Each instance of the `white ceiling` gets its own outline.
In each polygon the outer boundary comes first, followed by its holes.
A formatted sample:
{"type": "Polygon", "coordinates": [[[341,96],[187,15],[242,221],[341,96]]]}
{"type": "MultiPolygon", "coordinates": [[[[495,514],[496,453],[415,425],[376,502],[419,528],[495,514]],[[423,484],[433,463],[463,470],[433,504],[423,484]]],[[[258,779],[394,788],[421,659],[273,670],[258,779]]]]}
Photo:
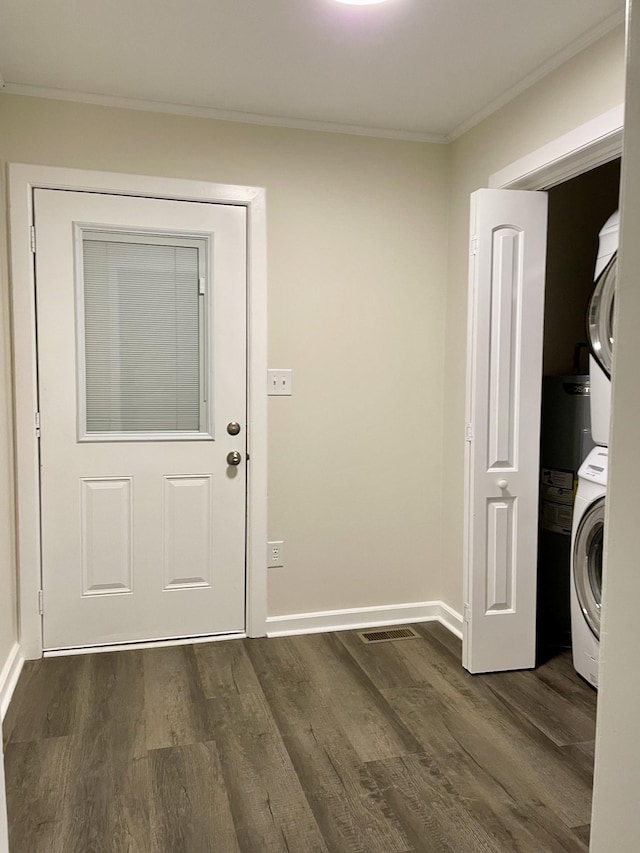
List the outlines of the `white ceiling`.
{"type": "Polygon", "coordinates": [[[623,20],[624,0],[393,0],[381,5],[353,7],[326,0],[42,0],[3,0],[0,15],[0,70],[9,91],[98,101],[110,98],[157,102],[158,108],[296,126],[314,126],[428,139],[451,138],[623,20]]]}

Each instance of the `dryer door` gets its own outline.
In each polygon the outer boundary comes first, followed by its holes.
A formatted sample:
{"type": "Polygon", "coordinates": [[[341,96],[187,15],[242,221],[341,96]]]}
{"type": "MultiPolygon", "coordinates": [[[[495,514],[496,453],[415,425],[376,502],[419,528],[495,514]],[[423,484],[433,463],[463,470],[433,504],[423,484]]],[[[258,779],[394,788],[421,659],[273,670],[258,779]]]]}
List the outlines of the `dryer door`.
{"type": "Polygon", "coordinates": [[[614,253],[610,261],[597,279],[587,312],[587,330],[590,348],[594,356],[608,377],[611,378],[613,339],[613,326],[615,287],[617,272],[617,253],[614,253]]]}
{"type": "Polygon", "coordinates": [[[596,638],[599,639],[600,633],[604,526],[605,497],[603,496],[591,504],[585,513],[578,528],[574,543],[573,563],[574,569],[574,581],[579,605],[586,621],[596,638]]]}

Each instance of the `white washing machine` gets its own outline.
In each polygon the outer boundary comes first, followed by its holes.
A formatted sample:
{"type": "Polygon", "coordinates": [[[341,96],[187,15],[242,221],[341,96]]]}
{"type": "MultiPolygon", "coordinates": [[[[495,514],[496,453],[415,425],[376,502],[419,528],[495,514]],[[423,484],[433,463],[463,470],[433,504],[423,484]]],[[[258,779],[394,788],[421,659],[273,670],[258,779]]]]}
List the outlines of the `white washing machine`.
{"type": "Polygon", "coordinates": [[[571,617],[573,660],[576,671],[594,687],[598,687],[598,669],[601,606],[604,521],[608,465],[608,448],[596,446],[589,454],[578,471],[578,484],[575,502],[572,529],[571,587],[571,617]]]}
{"type": "Polygon", "coordinates": [[[617,271],[617,253],[619,237],[619,212],[616,211],[606,222],[599,234],[599,246],[594,275],[595,283],[587,314],[587,329],[590,347],[591,423],[593,443],[608,447],[610,416],[612,355],[615,286],[617,271]]]}

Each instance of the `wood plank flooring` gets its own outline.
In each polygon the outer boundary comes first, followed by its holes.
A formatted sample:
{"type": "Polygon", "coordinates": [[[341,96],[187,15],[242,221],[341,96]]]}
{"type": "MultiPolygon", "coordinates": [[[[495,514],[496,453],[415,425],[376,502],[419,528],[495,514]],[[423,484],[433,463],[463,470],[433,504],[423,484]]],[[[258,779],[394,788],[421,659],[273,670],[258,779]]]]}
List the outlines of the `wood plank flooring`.
{"type": "Polygon", "coordinates": [[[460,666],[460,643],[436,622],[418,626],[419,639],[365,646],[354,632],[239,641],[46,659],[26,664],[5,720],[4,732],[11,853],[424,853],[537,853],[588,850],[596,693],[574,674],[568,652],[562,653],[534,671],[470,677],[460,666]]]}

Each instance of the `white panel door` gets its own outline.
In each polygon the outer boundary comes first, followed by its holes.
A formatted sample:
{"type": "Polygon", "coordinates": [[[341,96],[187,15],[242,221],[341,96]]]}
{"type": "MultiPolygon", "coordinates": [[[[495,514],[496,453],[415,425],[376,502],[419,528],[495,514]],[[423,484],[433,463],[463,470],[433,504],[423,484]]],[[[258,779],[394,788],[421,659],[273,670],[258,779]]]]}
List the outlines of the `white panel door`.
{"type": "Polygon", "coordinates": [[[481,189],[471,196],[471,238],[465,487],[465,552],[463,665],[473,673],[534,667],[535,656],[538,494],[543,319],[547,220],[547,197],[545,193],[481,189]]]}
{"type": "Polygon", "coordinates": [[[35,190],[37,322],[40,416],[44,648],[53,649],[244,631],[245,588],[246,308],[246,213],[243,207],[51,190],[35,190]]]}

